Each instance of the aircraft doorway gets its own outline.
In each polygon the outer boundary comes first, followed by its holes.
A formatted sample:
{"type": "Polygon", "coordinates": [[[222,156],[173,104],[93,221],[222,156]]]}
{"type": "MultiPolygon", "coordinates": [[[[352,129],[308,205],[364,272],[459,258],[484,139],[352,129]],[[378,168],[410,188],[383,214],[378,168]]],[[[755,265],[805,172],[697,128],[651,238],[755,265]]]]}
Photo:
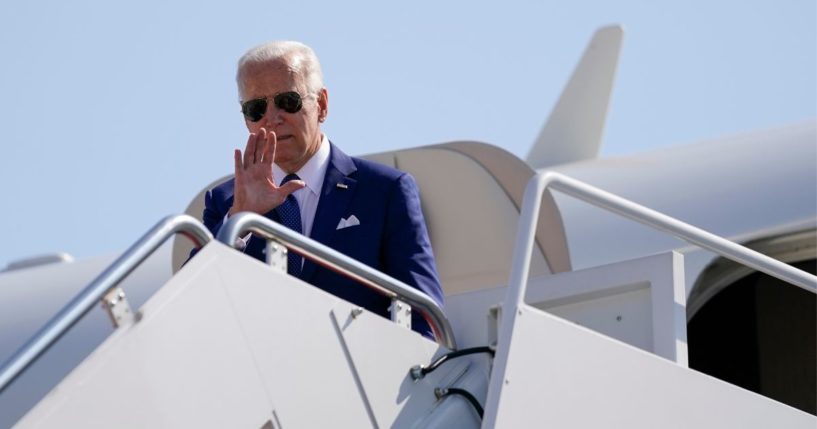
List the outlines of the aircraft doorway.
{"type": "MultiPolygon", "coordinates": [[[[762,273],[754,272],[724,288],[701,307],[688,322],[689,367],[813,414],[817,414],[817,354],[814,349],[817,335],[816,295],[762,273]]],[[[817,261],[811,259],[790,264],[795,267],[813,273],[817,272],[817,261]]]]}

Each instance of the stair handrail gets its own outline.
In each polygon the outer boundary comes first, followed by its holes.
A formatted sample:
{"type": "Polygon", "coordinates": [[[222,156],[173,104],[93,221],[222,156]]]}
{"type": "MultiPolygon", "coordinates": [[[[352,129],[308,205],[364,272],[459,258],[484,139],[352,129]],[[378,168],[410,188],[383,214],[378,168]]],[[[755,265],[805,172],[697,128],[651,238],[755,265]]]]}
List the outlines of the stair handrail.
{"type": "Polygon", "coordinates": [[[675,236],[675,237],[714,252],[724,257],[745,265],[813,293],[817,294],[817,276],[813,275],[709,232],[580,181],[556,172],[548,171],[537,173],[528,183],[524,196],[513,260],[514,264],[510,275],[509,302],[520,304],[524,298],[526,283],[529,271],[532,252],[532,242],[536,230],[542,195],[549,188],[558,191],[606,210],[675,236]]]}
{"type": "Polygon", "coordinates": [[[722,256],[817,294],[817,277],[736,243],[575,179],[552,171],[539,171],[529,181],[525,190],[514,249],[508,289],[504,303],[498,335],[498,345],[485,405],[484,427],[490,427],[496,422],[500,390],[505,379],[514,325],[517,317],[522,315],[537,223],[543,193],[550,188],[601,208],[667,233],[688,242],[710,250],[722,256]]]}
{"type": "Polygon", "coordinates": [[[166,216],[146,233],[79,293],[42,327],[33,337],[0,367],[0,393],[49,348],[102,299],[108,292],[114,288],[170,237],[179,233],[189,238],[199,248],[213,240],[213,236],[198,220],[188,215],[166,216]]]}
{"type": "Polygon", "coordinates": [[[425,293],[314,240],[258,214],[243,212],[230,217],[217,234],[217,240],[231,247],[240,247],[243,243],[237,245],[236,241],[246,233],[251,232],[267,240],[273,240],[320,265],[330,268],[343,275],[353,279],[381,294],[393,299],[397,298],[419,310],[431,327],[438,342],[452,351],[457,349],[452,327],[439,305],[425,293]]]}

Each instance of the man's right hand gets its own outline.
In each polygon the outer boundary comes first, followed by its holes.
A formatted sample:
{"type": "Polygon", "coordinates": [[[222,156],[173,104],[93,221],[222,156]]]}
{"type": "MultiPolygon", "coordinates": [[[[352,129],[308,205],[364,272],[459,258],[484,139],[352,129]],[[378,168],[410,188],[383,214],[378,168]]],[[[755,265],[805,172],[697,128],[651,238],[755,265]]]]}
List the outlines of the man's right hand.
{"type": "Polygon", "coordinates": [[[292,180],[279,187],[275,185],[271,166],[274,161],[277,142],[277,138],[274,132],[261,128],[259,132],[250,134],[243,155],[237,148],[234,153],[235,169],[234,203],[228,214],[231,216],[244,211],[254,212],[263,215],[284,202],[288,195],[306,185],[302,180],[292,180]]]}

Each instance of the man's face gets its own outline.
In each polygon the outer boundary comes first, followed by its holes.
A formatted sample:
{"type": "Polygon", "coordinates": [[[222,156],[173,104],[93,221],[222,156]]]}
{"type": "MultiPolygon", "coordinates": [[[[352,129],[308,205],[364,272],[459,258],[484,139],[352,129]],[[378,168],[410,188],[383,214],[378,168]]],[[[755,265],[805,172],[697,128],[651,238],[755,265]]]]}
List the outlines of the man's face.
{"type": "Polygon", "coordinates": [[[277,139],[275,161],[285,172],[292,173],[297,171],[317,152],[321,141],[320,122],[326,115],[328,104],[328,96],[325,89],[316,94],[308,94],[305,78],[290,70],[285,61],[276,61],[249,65],[243,70],[241,102],[267,97],[268,105],[264,116],[258,122],[252,122],[245,118],[246,126],[251,133],[258,133],[261,128],[275,132],[277,139]],[[289,113],[275,106],[273,99],[274,95],[293,90],[302,96],[303,107],[297,113],[289,113]]]}

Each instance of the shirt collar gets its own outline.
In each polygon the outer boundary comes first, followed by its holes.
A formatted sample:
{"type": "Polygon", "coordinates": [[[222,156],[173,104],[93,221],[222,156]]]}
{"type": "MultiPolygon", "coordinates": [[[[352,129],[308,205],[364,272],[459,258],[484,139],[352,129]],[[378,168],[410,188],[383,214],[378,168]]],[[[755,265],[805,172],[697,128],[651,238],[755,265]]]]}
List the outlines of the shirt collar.
{"type": "MultiPolygon", "coordinates": [[[[330,145],[328,139],[325,134],[322,134],[319,150],[306,162],[302,168],[295,173],[306,183],[306,188],[310,190],[314,195],[319,195],[322,187],[323,181],[329,161],[330,153],[330,145]]],[[[277,164],[273,164],[272,169],[276,184],[279,186],[287,174],[277,164]]]]}

